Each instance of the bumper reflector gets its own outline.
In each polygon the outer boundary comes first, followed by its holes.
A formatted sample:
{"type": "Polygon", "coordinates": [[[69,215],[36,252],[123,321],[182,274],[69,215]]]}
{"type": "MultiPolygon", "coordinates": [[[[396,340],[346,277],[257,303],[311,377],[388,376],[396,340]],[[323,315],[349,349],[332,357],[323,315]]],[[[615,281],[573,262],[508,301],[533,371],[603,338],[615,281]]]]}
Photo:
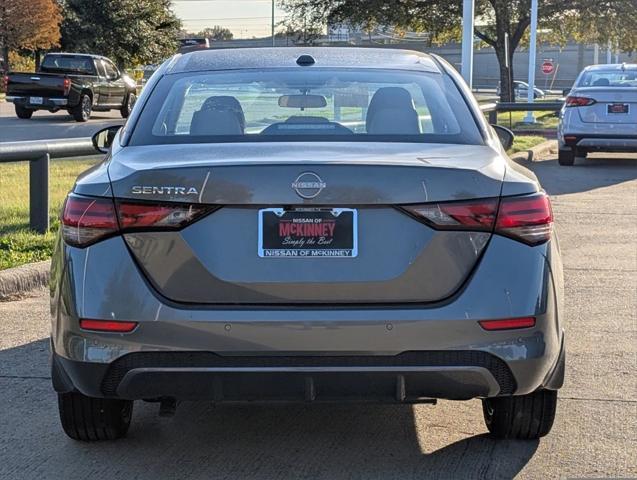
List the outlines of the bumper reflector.
{"type": "Polygon", "coordinates": [[[526,328],[530,328],[535,326],[536,317],[523,317],[521,318],[507,319],[487,320],[483,320],[478,322],[483,329],[491,331],[500,330],[505,330],[526,328]]]}
{"type": "Polygon", "coordinates": [[[104,332],[127,333],[132,331],[137,327],[137,322],[123,321],[100,320],[80,319],[80,327],[85,330],[90,330],[104,332]]]}

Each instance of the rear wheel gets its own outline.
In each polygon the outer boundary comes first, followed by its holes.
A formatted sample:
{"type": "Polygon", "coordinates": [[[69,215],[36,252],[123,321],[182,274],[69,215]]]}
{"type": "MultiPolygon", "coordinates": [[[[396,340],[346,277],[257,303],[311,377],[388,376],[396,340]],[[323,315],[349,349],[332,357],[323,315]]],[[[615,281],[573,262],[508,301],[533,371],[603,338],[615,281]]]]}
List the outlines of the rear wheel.
{"type": "Polygon", "coordinates": [[[128,400],[108,399],[89,397],[79,393],[58,393],[58,399],[59,413],[62,426],[66,434],[74,440],[89,441],[114,440],[123,437],[127,432],[131,421],[133,402],[128,400]]]}
{"type": "Polygon", "coordinates": [[[92,102],[90,96],[86,94],[82,94],[79,101],[78,105],[72,108],[71,111],[74,118],[77,122],[84,122],[88,121],[91,115],[92,109],[92,102]]]}
{"type": "Polygon", "coordinates": [[[126,98],[122,107],[120,111],[122,117],[124,118],[128,118],[133,108],[137,98],[135,94],[131,93],[129,93],[126,97],[126,98]]]}
{"type": "Polygon", "coordinates": [[[558,152],[558,161],[559,165],[566,166],[573,166],[575,159],[575,152],[571,149],[564,150],[560,149],[558,152]]]}
{"type": "Polygon", "coordinates": [[[574,151],[574,156],[577,158],[584,160],[586,159],[587,155],[588,152],[586,150],[578,149],[574,151]]]}
{"type": "Polygon", "coordinates": [[[33,110],[25,108],[21,106],[17,105],[15,105],[15,112],[18,118],[23,119],[30,119],[32,116],[34,112],[33,110]]]}
{"type": "Polygon", "coordinates": [[[536,439],[544,436],[550,432],[554,421],[557,403],[557,390],[540,390],[526,395],[483,399],[483,412],[486,425],[492,435],[499,438],[526,439],[536,439]]]}

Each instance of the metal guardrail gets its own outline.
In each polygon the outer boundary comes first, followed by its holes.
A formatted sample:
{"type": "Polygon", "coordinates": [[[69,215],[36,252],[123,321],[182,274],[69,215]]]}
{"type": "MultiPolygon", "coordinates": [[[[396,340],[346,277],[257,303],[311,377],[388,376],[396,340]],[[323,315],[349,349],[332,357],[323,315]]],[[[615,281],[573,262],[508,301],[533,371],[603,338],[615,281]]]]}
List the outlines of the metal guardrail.
{"type": "Polygon", "coordinates": [[[75,138],[71,139],[46,140],[0,143],[0,163],[11,162],[29,161],[29,206],[30,228],[39,233],[46,233],[49,229],[49,166],[51,158],[58,158],[93,155],[100,153],[95,150],[91,138],[75,138]]]}
{"type": "Polygon", "coordinates": [[[483,113],[488,113],[488,119],[490,124],[497,124],[497,114],[502,112],[523,111],[551,111],[558,112],[563,107],[563,101],[555,101],[553,102],[535,102],[531,103],[523,102],[500,102],[483,104],[479,105],[483,113]]]}
{"type": "MultiPolygon", "coordinates": [[[[65,158],[98,154],[94,147],[90,138],[74,138],[68,139],[28,141],[0,143],[0,163],[26,161],[30,162],[29,174],[30,196],[29,208],[30,216],[30,228],[39,233],[46,233],[49,228],[49,166],[51,158],[65,158]]],[[[490,123],[496,124],[498,112],[517,111],[560,111],[563,102],[540,102],[528,103],[508,102],[506,103],[489,103],[480,105],[481,111],[488,114],[490,123]]]]}

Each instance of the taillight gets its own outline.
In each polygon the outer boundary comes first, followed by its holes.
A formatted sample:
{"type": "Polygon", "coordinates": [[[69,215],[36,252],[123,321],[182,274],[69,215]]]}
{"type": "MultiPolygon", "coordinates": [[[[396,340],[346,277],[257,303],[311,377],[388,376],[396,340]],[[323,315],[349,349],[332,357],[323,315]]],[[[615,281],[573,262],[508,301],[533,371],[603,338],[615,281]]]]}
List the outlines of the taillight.
{"type": "Polygon", "coordinates": [[[493,320],[482,320],[478,322],[482,328],[489,331],[518,329],[534,327],[536,322],[535,317],[522,317],[520,318],[499,319],[493,320]]]}
{"type": "Polygon", "coordinates": [[[175,204],[136,203],[120,200],[116,204],[121,230],[146,229],[179,229],[191,223],[203,215],[211,211],[211,207],[204,205],[196,205],[173,203],[175,204]]]}
{"type": "Polygon", "coordinates": [[[99,240],[117,233],[118,225],[113,202],[111,198],[93,198],[69,195],[66,200],[61,218],[63,239],[70,245],[81,247],[87,246],[99,240]]]}
{"type": "Polygon", "coordinates": [[[428,204],[402,207],[434,228],[446,230],[467,230],[492,231],[495,223],[498,203],[498,199],[485,199],[487,200],[468,201],[428,204]]]}
{"type": "Polygon", "coordinates": [[[548,241],[551,237],[553,226],[553,215],[549,197],[546,193],[542,192],[533,195],[517,197],[502,197],[495,229],[496,233],[511,237],[522,241],[530,245],[537,245],[548,241]]]}
{"type": "Polygon", "coordinates": [[[501,198],[498,206],[498,199],[487,199],[471,201],[437,203],[405,206],[402,208],[433,228],[439,230],[487,231],[507,236],[531,245],[538,245],[549,240],[552,232],[553,216],[549,198],[543,191],[537,194],[515,197],[505,197],[501,198]]]}
{"type": "Polygon", "coordinates": [[[68,244],[79,247],[84,247],[113,235],[129,231],[150,230],[176,230],[182,228],[218,207],[203,205],[193,205],[181,203],[141,203],[124,200],[113,200],[109,198],[98,198],[84,197],[72,194],[67,197],[61,218],[63,237],[68,244]]]}
{"type": "Polygon", "coordinates": [[[567,96],[565,100],[565,107],[573,107],[588,106],[597,102],[594,99],[586,97],[572,96],[567,96]]]}
{"type": "Polygon", "coordinates": [[[68,96],[69,92],[70,94],[71,84],[71,80],[67,78],[66,78],[63,80],[64,96],[68,96]]]}
{"type": "Polygon", "coordinates": [[[137,322],[126,321],[104,320],[80,319],[80,327],[84,330],[89,330],[101,332],[124,333],[132,332],[137,327],[137,322]]]}

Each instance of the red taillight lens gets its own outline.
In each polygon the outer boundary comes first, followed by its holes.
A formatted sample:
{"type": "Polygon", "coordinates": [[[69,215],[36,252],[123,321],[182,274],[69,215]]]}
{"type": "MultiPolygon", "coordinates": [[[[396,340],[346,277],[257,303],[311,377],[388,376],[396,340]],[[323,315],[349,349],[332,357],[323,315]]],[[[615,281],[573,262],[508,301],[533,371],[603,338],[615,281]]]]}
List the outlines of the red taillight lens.
{"type": "Polygon", "coordinates": [[[123,321],[101,320],[80,319],[80,329],[103,332],[124,333],[128,333],[134,330],[138,324],[137,322],[123,321]]]}
{"type": "Polygon", "coordinates": [[[531,196],[513,197],[502,197],[495,229],[496,233],[515,238],[531,245],[537,245],[545,242],[550,239],[553,227],[553,215],[549,197],[543,192],[531,196]]]}
{"type": "Polygon", "coordinates": [[[404,206],[404,209],[433,228],[441,230],[489,231],[517,239],[531,245],[537,245],[549,240],[552,232],[553,218],[549,197],[543,192],[535,194],[517,197],[503,197],[498,204],[498,199],[485,199],[473,201],[454,202],[404,206]]]}
{"type": "Polygon", "coordinates": [[[119,230],[112,200],[108,198],[93,198],[69,195],[65,203],[61,219],[62,225],[62,234],[65,241],[70,245],[82,247],[87,246],[101,239],[114,234],[119,230]]]}
{"type": "Polygon", "coordinates": [[[495,223],[498,202],[497,199],[487,199],[483,200],[430,204],[403,207],[409,212],[421,219],[434,228],[448,230],[467,230],[492,231],[495,223]]]}
{"type": "Polygon", "coordinates": [[[126,201],[117,201],[117,210],[121,228],[124,230],[143,229],[177,229],[183,227],[211,211],[211,207],[203,205],[173,204],[134,203],[126,201]]]}
{"type": "Polygon", "coordinates": [[[71,88],[71,80],[67,78],[65,78],[63,82],[64,94],[66,97],[69,93],[71,88]]]}
{"type": "Polygon", "coordinates": [[[110,236],[128,231],[147,230],[174,230],[182,228],[217,208],[212,206],[177,203],[164,204],[152,203],[141,203],[119,200],[114,203],[111,198],[98,198],[84,197],[72,194],[67,197],[61,218],[63,237],[68,244],[79,247],[84,247],[110,236]]]}
{"type": "Polygon", "coordinates": [[[597,102],[594,99],[586,97],[572,96],[567,96],[565,100],[565,107],[573,107],[588,106],[597,102]]]}
{"type": "Polygon", "coordinates": [[[514,329],[529,328],[534,327],[536,321],[535,317],[524,317],[520,318],[505,319],[489,320],[483,320],[478,322],[483,329],[491,331],[500,330],[507,330],[514,329]]]}

